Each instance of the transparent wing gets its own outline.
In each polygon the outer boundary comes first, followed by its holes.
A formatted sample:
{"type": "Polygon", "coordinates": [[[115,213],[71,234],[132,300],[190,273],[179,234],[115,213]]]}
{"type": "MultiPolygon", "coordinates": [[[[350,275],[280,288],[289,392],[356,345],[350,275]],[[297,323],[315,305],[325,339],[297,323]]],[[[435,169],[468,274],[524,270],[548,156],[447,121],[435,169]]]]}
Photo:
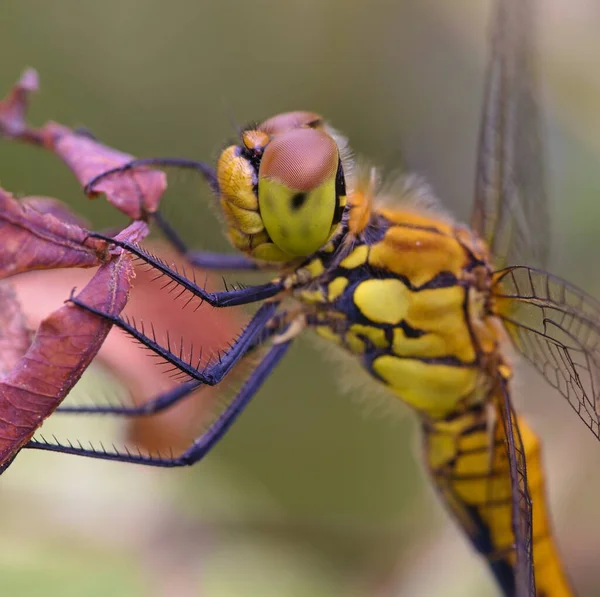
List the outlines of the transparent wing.
{"type": "Polygon", "coordinates": [[[512,496],[511,520],[515,543],[515,551],[516,561],[514,573],[516,593],[517,597],[535,597],[536,593],[533,563],[533,526],[532,503],[527,478],[526,456],[518,424],[517,417],[512,404],[506,380],[501,380],[499,384],[501,389],[500,404],[498,409],[506,437],[509,471],[511,480],[512,496]]]}
{"type": "MultiPolygon", "coordinates": [[[[424,443],[427,463],[435,485],[444,502],[478,551],[486,558],[503,595],[534,597],[532,526],[533,520],[531,490],[528,480],[524,443],[517,418],[512,407],[507,380],[497,372],[484,408],[476,408],[465,416],[462,429],[437,427],[425,427],[426,439],[424,443]]],[[[538,496],[540,470],[537,453],[534,449],[526,458],[531,461],[538,496]]],[[[536,501],[536,507],[543,508],[542,501],[536,501]]]]}
{"type": "Polygon", "coordinates": [[[536,83],[532,65],[534,53],[533,0],[497,0],[492,29],[492,51],[487,71],[484,106],[480,124],[474,204],[471,224],[474,231],[487,242],[498,268],[508,265],[531,264],[537,266],[545,266],[549,250],[548,235],[549,221],[544,184],[544,174],[540,124],[536,95],[536,83]]]}
{"type": "Polygon", "coordinates": [[[561,393],[596,437],[600,439],[600,412],[598,406],[600,363],[600,303],[590,296],[561,279],[546,272],[518,265],[495,273],[493,290],[497,311],[517,349],[544,377],[555,388],[561,393]]]}

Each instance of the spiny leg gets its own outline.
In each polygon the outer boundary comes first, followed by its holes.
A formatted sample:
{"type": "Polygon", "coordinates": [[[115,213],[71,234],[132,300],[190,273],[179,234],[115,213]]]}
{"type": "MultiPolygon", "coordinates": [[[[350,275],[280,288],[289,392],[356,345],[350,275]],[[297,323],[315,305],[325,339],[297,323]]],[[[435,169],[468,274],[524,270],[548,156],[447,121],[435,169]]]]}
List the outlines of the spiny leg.
{"type": "Polygon", "coordinates": [[[183,359],[183,346],[178,355],[172,352],[168,336],[166,348],[157,343],[155,339],[148,336],[126,320],[119,316],[108,314],[92,307],[81,301],[72,293],[69,301],[75,305],[99,316],[117,326],[153,352],[193,379],[207,385],[214,385],[220,382],[254,343],[274,315],[279,305],[278,301],[266,303],[261,306],[241,333],[233,345],[219,357],[218,361],[201,370],[198,368],[200,363],[195,366],[183,359]]]}
{"type": "Polygon", "coordinates": [[[180,456],[167,458],[147,456],[140,453],[134,454],[129,451],[121,453],[116,450],[112,452],[90,448],[85,448],[81,445],[61,445],[51,444],[36,440],[32,440],[24,447],[71,454],[100,459],[140,464],[159,467],[174,467],[191,465],[202,459],[223,436],[259,389],[287,351],[292,340],[284,342],[273,345],[260,363],[254,370],[240,391],[235,397],[231,403],[207,430],[180,456]]]}
{"type": "Polygon", "coordinates": [[[211,293],[201,288],[195,283],[168,266],[158,258],[148,253],[138,245],[125,241],[117,240],[98,233],[90,233],[89,237],[99,238],[128,251],[178,284],[212,306],[217,307],[227,307],[248,304],[270,298],[284,290],[285,286],[282,280],[277,280],[260,285],[246,287],[237,289],[211,293]]]}
{"type": "MultiPolygon", "coordinates": [[[[200,251],[191,251],[177,232],[158,211],[151,216],[167,239],[179,253],[183,255],[190,264],[207,269],[250,270],[258,269],[257,264],[253,261],[241,255],[231,255],[200,251]]],[[[118,167],[107,170],[93,178],[85,185],[84,192],[88,195],[92,193],[95,185],[104,179],[113,175],[130,171],[138,167],[150,166],[169,167],[176,167],[193,170],[200,173],[208,184],[215,195],[219,196],[219,186],[215,170],[208,164],[191,160],[176,158],[144,158],[134,160],[118,167]]]]}
{"type": "MultiPolygon", "coordinates": [[[[55,412],[73,414],[100,414],[131,417],[148,416],[161,412],[190,396],[194,391],[203,385],[200,381],[190,380],[179,385],[152,398],[141,404],[128,406],[129,405],[64,405],[57,408],[55,412]]],[[[280,331],[280,323],[286,320],[287,313],[283,312],[272,319],[273,325],[263,328],[262,332],[249,347],[243,356],[246,356],[251,353],[280,331]]]]}
{"type": "Polygon", "coordinates": [[[190,380],[179,385],[167,391],[163,392],[141,404],[129,406],[125,405],[64,405],[57,408],[55,412],[59,413],[78,414],[98,414],[134,417],[152,415],[164,411],[189,396],[197,389],[203,385],[200,381],[194,380],[190,380]]]}
{"type": "Polygon", "coordinates": [[[191,265],[206,269],[215,270],[255,270],[259,269],[257,263],[242,255],[230,254],[224,254],[207,251],[194,251],[189,249],[187,245],[167,220],[166,220],[158,210],[151,216],[170,243],[191,265]]]}
{"type": "Polygon", "coordinates": [[[97,141],[97,138],[93,131],[89,129],[90,128],[84,126],[80,126],[73,129],[73,133],[81,137],[83,137],[93,141],[97,141]]]}
{"type": "Polygon", "coordinates": [[[93,187],[99,183],[103,179],[119,173],[124,173],[136,168],[148,166],[169,167],[176,167],[193,170],[199,172],[208,184],[215,195],[219,195],[219,186],[215,170],[209,165],[203,162],[179,158],[146,158],[136,159],[114,168],[109,169],[94,177],[85,185],[84,192],[88,195],[94,192],[93,187]]]}

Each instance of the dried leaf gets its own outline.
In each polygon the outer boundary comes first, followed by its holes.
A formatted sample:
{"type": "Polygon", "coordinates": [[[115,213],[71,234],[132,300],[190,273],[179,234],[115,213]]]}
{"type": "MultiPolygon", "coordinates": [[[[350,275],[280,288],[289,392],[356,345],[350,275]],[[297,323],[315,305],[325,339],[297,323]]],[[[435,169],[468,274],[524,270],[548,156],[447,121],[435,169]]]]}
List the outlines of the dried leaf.
{"type": "Polygon", "coordinates": [[[90,222],[78,214],[73,213],[66,204],[54,198],[42,196],[28,196],[20,199],[20,202],[34,209],[42,214],[51,214],[58,219],[65,223],[86,229],[90,229],[90,222]]]}
{"type": "MultiPolygon", "coordinates": [[[[166,188],[166,175],[162,172],[145,168],[137,168],[131,171],[111,175],[103,179],[93,186],[90,197],[94,198],[100,193],[104,193],[111,204],[133,219],[142,219],[158,209],[159,203],[166,188]]],[[[132,155],[120,152],[90,139],[71,132],[55,139],[55,151],[74,173],[83,187],[95,177],[109,170],[123,165],[135,159],[132,155]]]]}
{"type": "MultiPolygon", "coordinates": [[[[187,297],[183,296],[178,300],[165,289],[161,291],[162,282],[154,280],[156,272],[137,262],[135,283],[127,304],[126,313],[144,324],[148,332],[150,322],[154,322],[158,339],[164,341],[167,329],[172,339],[184,338],[186,347],[194,345],[194,354],[198,355],[201,346],[206,356],[226,347],[228,342],[238,334],[245,319],[243,313],[235,309],[215,309],[205,305],[196,310],[197,300],[183,309],[187,297]]],[[[212,416],[216,402],[222,394],[223,387],[220,383],[217,387],[204,387],[177,405],[155,416],[135,418],[127,421],[127,443],[153,453],[178,453],[188,446],[203,427],[208,416],[212,416]]],[[[166,368],[158,360],[119,330],[114,330],[109,335],[98,354],[98,360],[120,380],[129,393],[131,402],[141,404],[180,383],[164,373],[166,368]]],[[[60,303],[74,285],[83,286],[90,274],[87,269],[32,271],[13,280],[30,326],[37,326],[45,313],[60,303]]],[[[164,243],[147,243],[146,247],[170,265],[175,264],[181,272],[184,260],[164,243]]],[[[188,264],[184,267],[191,278],[193,274],[204,284],[205,278],[209,289],[221,289],[221,278],[210,275],[206,278],[203,270],[191,268],[188,264]]],[[[98,395],[89,395],[89,400],[102,402],[101,390],[98,395]]]]}
{"type": "Polygon", "coordinates": [[[31,335],[25,323],[25,319],[20,307],[15,291],[12,285],[5,280],[0,283],[0,376],[4,375],[13,368],[18,361],[25,353],[29,347],[31,340],[31,335]]]}
{"type": "MultiPolygon", "coordinates": [[[[37,73],[28,69],[6,98],[0,101],[0,134],[15,139],[43,147],[57,154],[67,165],[75,175],[83,187],[87,186],[96,176],[132,161],[134,156],[115,150],[84,135],[75,132],[69,128],[50,121],[40,128],[29,127],[25,120],[28,93],[37,89],[37,73]]],[[[124,171],[106,177],[93,186],[90,193],[91,198],[103,192],[111,204],[133,219],[146,219],[147,215],[156,211],[167,185],[166,176],[163,172],[146,168],[137,168],[130,171],[124,171]]]]}
{"type": "MultiPolygon", "coordinates": [[[[53,151],[64,161],[84,187],[97,176],[107,171],[121,166],[135,159],[132,155],[118,151],[56,123],[50,122],[36,131],[44,146],[53,151]]],[[[111,204],[133,219],[143,219],[157,209],[161,198],[166,188],[166,175],[162,172],[145,168],[137,168],[130,171],[119,172],[106,177],[93,186],[90,197],[95,197],[100,193],[104,193],[111,204]]]]}
{"type": "Polygon", "coordinates": [[[97,266],[107,259],[108,244],[98,239],[88,238],[88,231],[76,225],[67,223],[57,217],[52,213],[43,213],[21,201],[14,199],[11,194],[0,189],[0,264],[0,279],[7,276],[34,269],[42,269],[62,267],[88,267],[97,266]]]}
{"type": "MultiPolygon", "coordinates": [[[[121,232],[114,237],[117,240],[138,244],[149,234],[149,226],[144,222],[138,222],[140,221],[131,223],[131,224],[121,232]]],[[[121,254],[121,249],[119,248],[110,249],[116,253],[114,254],[121,254]]]]}
{"type": "Polygon", "coordinates": [[[0,100],[0,136],[17,137],[24,134],[27,128],[25,118],[27,110],[29,94],[38,90],[38,77],[37,72],[33,69],[27,69],[23,74],[18,82],[12,89],[4,100],[0,100]]]}
{"type": "MultiPolygon", "coordinates": [[[[111,327],[109,322],[71,304],[67,304],[43,320],[28,351],[0,381],[0,468],[5,467],[34,434],[36,430],[57,407],[76,383],[99,350],[111,327]]],[[[134,273],[131,256],[127,253],[115,251],[114,258],[100,267],[95,275],[77,297],[89,305],[111,314],[118,314],[126,304],[134,273]]],[[[147,233],[147,227],[142,223],[134,223],[120,236],[136,242],[147,233]]]]}

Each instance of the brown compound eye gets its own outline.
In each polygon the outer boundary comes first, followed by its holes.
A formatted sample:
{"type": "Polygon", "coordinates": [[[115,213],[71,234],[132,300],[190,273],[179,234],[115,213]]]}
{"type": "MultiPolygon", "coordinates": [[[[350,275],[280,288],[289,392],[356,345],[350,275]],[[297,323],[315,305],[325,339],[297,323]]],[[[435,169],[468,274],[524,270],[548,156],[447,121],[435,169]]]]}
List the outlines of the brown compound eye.
{"type": "Polygon", "coordinates": [[[333,138],[322,130],[307,128],[297,128],[276,136],[266,147],[260,164],[258,197],[261,217],[268,233],[274,243],[286,253],[296,256],[310,255],[324,245],[330,236],[336,208],[336,175],[340,160],[338,148],[333,138]]]}
{"type": "Polygon", "coordinates": [[[257,130],[265,133],[270,136],[275,136],[295,129],[306,128],[322,128],[324,124],[322,117],[315,113],[302,111],[297,111],[279,114],[265,121],[258,126],[257,130]]]}

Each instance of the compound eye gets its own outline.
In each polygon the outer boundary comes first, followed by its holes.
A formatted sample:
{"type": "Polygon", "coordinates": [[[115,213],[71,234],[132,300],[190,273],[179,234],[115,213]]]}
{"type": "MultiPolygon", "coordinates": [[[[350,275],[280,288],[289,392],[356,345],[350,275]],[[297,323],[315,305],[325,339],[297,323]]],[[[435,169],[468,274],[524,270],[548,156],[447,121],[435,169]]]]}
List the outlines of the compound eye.
{"type": "Polygon", "coordinates": [[[279,114],[265,121],[258,126],[258,130],[272,137],[295,129],[304,128],[313,128],[322,129],[324,124],[322,117],[315,113],[302,111],[296,111],[279,114]]]}
{"type": "Polygon", "coordinates": [[[338,148],[331,136],[319,129],[300,128],[278,135],[266,147],[260,164],[258,192],[260,214],[271,240],[283,251],[293,256],[306,256],[312,254],[326,243],[331,233],[337,202],[335,181],[340,158],[338,148]]]}

